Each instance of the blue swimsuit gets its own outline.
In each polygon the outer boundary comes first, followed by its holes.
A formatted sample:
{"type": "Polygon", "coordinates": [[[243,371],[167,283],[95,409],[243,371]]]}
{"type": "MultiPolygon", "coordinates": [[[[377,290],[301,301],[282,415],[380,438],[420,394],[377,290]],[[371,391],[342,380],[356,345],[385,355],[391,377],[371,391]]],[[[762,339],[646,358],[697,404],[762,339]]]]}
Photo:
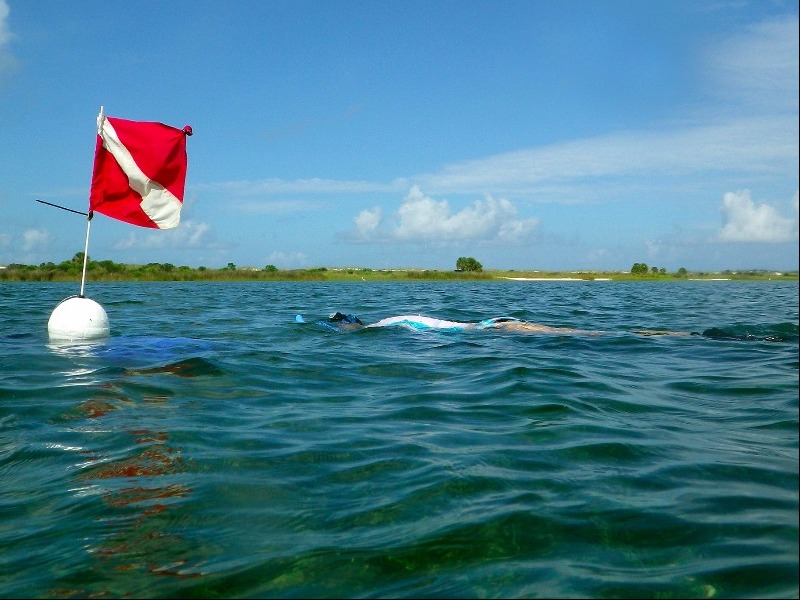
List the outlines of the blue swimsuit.
{"type": "MultiPolygon", "coordinates": [[[[477,323],[453,321],[446,320],[420,315],[401,315],[389,317],[363,327],[371,328],[399,326],[418,331],[432,330],[446,332],[453,332],[471,329],[489,329],[506,322],[523,322],[515,317],[496,317],[484,320],[477,323]]],[[[354,315],[348,315],[337,312],[330,316],[328,321],[320,321],[316,323],[330,330],[341,331],[340,324],[364,324],[354,315]]],[[[305,323],[301,315],[297,315],[296,322],[305,323]]]]}
{"type": "Polygon", "coordinates": [[[444,320],[420,315],[402,315],[383,319],[375,323],[365,326],[369,327],[404,326],[411,329],[418,330],[457,331],[461,331],[472,328],[479,329],[486,329],[495,327],[500,323],[521,320],[511,317],[497,317],[485,320],[478,323],[461,322],[444,320]]]}

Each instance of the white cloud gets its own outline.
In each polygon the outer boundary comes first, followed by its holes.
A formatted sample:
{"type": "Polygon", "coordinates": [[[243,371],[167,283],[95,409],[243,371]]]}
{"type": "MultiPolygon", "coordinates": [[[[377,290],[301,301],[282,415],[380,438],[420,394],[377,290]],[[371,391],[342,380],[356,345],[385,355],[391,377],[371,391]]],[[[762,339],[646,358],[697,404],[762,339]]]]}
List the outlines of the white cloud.
{"type": "Polygon", "coordinates": [[[414,178],[414,182],[433,194],[486,192],[545,197],[548,201],[565,202],[591,198],[590,193],[613,177],[668,176],[674,182],[701,172],[723,174],[778,174],[796,170],[798,159],[797,131],[798,127],[798,19],[794,16],[755,25],[742,34],[717,41],[707,58],[707,77],[727,108],[713,104],[713,120],[688,122],[681,127],[622,132],[513,151],[448,165],[441,170],[414,178]]]}
{"type": "Polygon", "coordinates": [[[204,245],[211,236],[211,228],[209,224],[191,221],[186,221],[183,225],[180,237],[175,242],[181,245],[191,247],[198,247],[204,245]]]}
{"type": "MultiPolygon", "coordinates": [[[[414,178],[422,187],[435,193],[472,193],[481,190],[503,193],[531,194],[541,192],[545,183],[566,190],[610,177],[627,176],[669,176],[674,179],[702,172],[721,173],[781,173],[798,162],[797,120],[795,116],[783,116],[742,118],[725,123],[654,132],[649,131],[625,132],[515,151],[449,165],[439,172],[414,178]]],[[[574,200],[579,194],[563,193],[562,197],[574,200]]]]}
{"type": "Polygon", "coordinates": [[[207,224],[189,220],[181,222],[178,228],[162,231],[154,231],[143,234],[132,232],[126,237],[114,245],[114,249],[125,250],[133,248],[148,249],[154,249],[167,247],[194,248],[202,247],[210,244],[213,238],[211,227],[207,224]]]}
{"type": "Polygon", "coordinates": [[[601,260],[606,258],[610,254],[608,250],[604,248],[598,248],[589,251],[586,257],[589,262],[594,263],[601,260]]]}
{"type": "Polygon", "coordinates": [[[7,22],[10,11],[6,0],[0,0],[0,72],[13,67],[16,63],[16,59],[7,49],[8,45],[15,36],[9,29],[7,22]]]}
{"type": "Polygon", "coordinates": [[[374,208],[361,211],[354,219],[354,223],[358,234],[362,237],[368,237],[376,231],[382,220],[382,211],[380,207],[374,207],[374,208]]]}
{"type": "Polygon", "coordinates": [[[660,241],[645,240],[645,245],[647,250],[647,254],[649,258],[656,258],[663,252],[664,248],[664,244],[660,241]]]}
{"type": "Polygon", "coordinates": [[[48,232],[44,230],[37,230],[31,229],[24,232],[22,236],[23,238],[22,249],[26,252],[35,252],[46,248],[49,244],[50,240],[50,236],[48,232]]]}
{"type": "MultiPolygon", "coordinates": [[[[753,203],[749,189],[735,192],[724,193],[723,203],[720,209],[723,216],[723,226],[719,232],[718,239],[724,242],[748,242],[779,243],[797,240],[798,224],[797,213],[793,219],[782,217],[774,207],[764,203],[760,204],[753,203]]],[[[796,214],[797,212],[797,193],[793,201],[796,214]]]]}
{"type": "Polygon", "coordinates": [[[781,109],[798,110],[798,80],[799,30],[797,17],[793,16],[755,24],[740,34],[722,41],[709,52],[708,61],[713,82],[717,87],[718,92],[751,105],[781,109]]]}
{"type": "Polygon", "coordinates": [[[475,201],[472,205],[457,212],[452,211],[447,200],[438,201],[424,195],[418,186],[413,186],[397,212],[397,224],[391,231],[391,237],[404,242],[427,241],[446,243],[465,240],[480,241],[488,241],[519,242],[529,237],[538,225],[538,219],[518,219],[516,208],[506,199],[496,200],[487,195],[484,201],[475,201]]]}
{"type": "Polygon", "coordinates": [[[283,269],[292,268],[299,268],[305,266],[307,263],[307,256],[301,252],[296,252],[288,253],[280,251],[274,251],[267,258],[267,263],[283,269]]]}
{"type": "Polygon", "coordinates": [[[8,6],[6,0],[0,0],[0,48],[11,40],[12,35],[6,22],[10,11],[8,6]]]}

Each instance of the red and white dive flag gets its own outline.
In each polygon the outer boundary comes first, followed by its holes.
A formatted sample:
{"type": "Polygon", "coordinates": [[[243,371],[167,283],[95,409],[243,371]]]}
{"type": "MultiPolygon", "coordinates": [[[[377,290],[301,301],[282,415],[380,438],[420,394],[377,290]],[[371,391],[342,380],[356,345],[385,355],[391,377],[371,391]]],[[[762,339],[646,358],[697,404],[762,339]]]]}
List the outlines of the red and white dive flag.
{"type": "Polygon", "coordinates": [[[142,122],[106,117],[101,110],[97,120],[97,140],[90,196],[89,209],[128,223],[143,227],[166,229],[178,227],[183,199],[187,168],[186,137],[193,134],[190,126],[179,129],[155,122],[142,122]]]}

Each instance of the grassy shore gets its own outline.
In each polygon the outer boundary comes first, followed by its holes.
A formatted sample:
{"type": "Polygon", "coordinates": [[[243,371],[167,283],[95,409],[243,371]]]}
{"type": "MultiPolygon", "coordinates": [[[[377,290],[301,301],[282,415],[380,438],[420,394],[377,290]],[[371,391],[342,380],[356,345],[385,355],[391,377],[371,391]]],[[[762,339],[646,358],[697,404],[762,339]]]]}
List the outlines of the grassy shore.
{"type": "MultiPolygon", "coordinates": [[[[503,280],[632,281],[736,280],[759,281],[798,281],[798,271],[784,272],[764,270],[728,270],[717,272],[700,272],[682,271],[678,273],[652,272],[640,274],[618,271],[579,271],[502,270],[464,271],[413,269],[326,268],[282,270],[273,267],[265,269],[227,267],[222,269],[178,267],[168,264],[126,265],[105,261],[90,261],[87,265],[87,281],[354,281],[498,281],[503,280]]],[[[68,261],[58,265],[50,263],[37,266],[15,265],[0,267],[0,281],[81,281],[82,262],[68,261]]]]}

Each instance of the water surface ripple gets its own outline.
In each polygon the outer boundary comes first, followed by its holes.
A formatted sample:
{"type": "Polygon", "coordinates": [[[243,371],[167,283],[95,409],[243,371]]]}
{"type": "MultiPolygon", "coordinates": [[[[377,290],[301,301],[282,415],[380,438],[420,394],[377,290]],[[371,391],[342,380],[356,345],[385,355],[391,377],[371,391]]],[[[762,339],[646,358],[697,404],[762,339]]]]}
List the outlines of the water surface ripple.
{"type": "Polygon", "coordinates": [[[19,598],[361,597],[522,598],[798,598],[798,284],[780,282],[513,282],[305,283],[87,283],[87,295],[106,307],[113,335],[103,342],[73,345],[49,344],[45,324],[58,301],[77,292],[72,284],[0,283],[0,565],[0,596],[19,598]],[[600,335],[526,335],[493,331],[417,332],[396,328],[335,332],[314,323],[336,310],[357,314],[366,322],[405,312],[473,322],[502,314],[556,326],[598,330],[600,335]],[[681,330],[703,335],[645,337],[637,329],[681,330]]]}

